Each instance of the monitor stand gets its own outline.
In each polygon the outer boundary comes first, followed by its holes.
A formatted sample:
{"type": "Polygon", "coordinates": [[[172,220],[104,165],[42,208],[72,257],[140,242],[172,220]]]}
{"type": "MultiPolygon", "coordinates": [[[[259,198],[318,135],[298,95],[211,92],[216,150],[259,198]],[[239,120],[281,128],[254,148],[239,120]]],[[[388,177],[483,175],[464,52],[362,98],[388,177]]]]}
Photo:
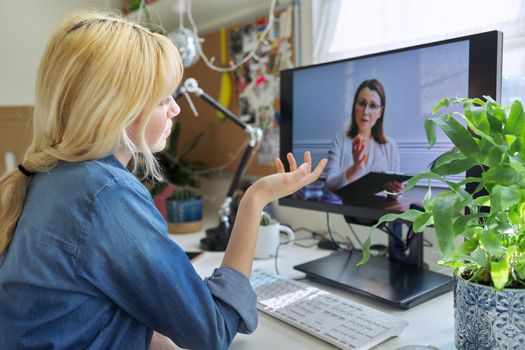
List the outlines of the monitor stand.
{"type": "Polygon", "coordinates": [[[351,292],[363,295],[386,303],[399,308],[408,309],[434,297],[452,290],[453,284],[453,278],[427,269],[423,264],[423,239],[422,234],[416,234],[412,240],[410,246],[410,253],[400,259],[394,251],[395,240],[389,239],[389,257],[381,256],[371,256],[368,262],[360,267],[356,266],[363,256],[360,250],[354,250],[350,252],[338,251],[329,256],[299,265],[293,267],[295,269],[304,272],[309,279],[351,292]]]}

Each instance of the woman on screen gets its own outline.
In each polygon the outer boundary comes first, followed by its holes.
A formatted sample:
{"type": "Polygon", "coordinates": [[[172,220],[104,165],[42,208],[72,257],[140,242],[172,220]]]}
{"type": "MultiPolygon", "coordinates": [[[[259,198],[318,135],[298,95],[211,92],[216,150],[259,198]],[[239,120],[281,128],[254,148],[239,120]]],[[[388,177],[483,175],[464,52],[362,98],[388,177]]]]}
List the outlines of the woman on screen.
{"type": "MultiPolygon", "coordinates": [[[[386,99],[384,86],[376,79],[362,81],[356,91],[353,103],[351,125],[347,132],[341,131],[334,136],[329,152],[329,159],[327,167],[327,177],[326,181],[328,189],[334,191],[341,188],[371,172],[400,172],[400,158],[398,148],[394,140],[384,134],[383,120],[385,111],[386,99]]],[[[404,186],[399,182],[390,182],[385,185],[385,190],[394,193],[402,193],[404,186]]]]}

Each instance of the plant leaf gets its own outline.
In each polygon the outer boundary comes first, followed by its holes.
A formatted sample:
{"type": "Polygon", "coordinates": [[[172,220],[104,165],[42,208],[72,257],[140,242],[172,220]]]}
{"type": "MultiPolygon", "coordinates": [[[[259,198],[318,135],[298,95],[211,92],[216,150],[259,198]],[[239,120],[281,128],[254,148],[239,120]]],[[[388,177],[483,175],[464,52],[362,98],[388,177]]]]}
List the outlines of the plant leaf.
{"type": "Polygon", "coordinates": [[[369,232],[369,236],[368,237],[362,245],[362,252],[363,256],[361,260],[358,262],[356,266],[360,266],[364,264],[369,260],[370,256],[371,235],[373,228],[371,228],[369,232]]]}
{"type": "Polygon", "coordinates": [[[429,186],[424,198],[423,203],[424,208],[427,212],[432,210],[434,203],[434,198],[432,194],[431,187],[429,186]]]}
{"type": "Polygon", "coordinates": [[[488,268],[489,264],[489,262],[485,253],[482,249],[478,247],[470,256],[471,256],[472,261],[475,261],[479,266],[484,268],[488,268]]]}
{"type": "Polygon", "coordinates": [[[465,155],[462,154],[458,149],[454,148],[453,149],[442,154],[435,159],[432,163],[431,169],[437,168],[438,167],[444,164],[447,164],[454,160],[462,160],[466,159],[465,155]]]}
{"type": "Polygon", "coordinates": [[[508,280],[510,271],[509,260],[506,255],[499,261],[495,262],[494,261],[490,263],[490,272],[492,280],[496,289],[500,290],[504,288],[508,280]]]}
{"type": "Polygon", "coordinates": [[[487,119],[489,123],[491,131],[494,133],[501,133],[501,132],[503,128],[502,120],[499,119],[495,116],[489,113],[487,113],[487,119]]]}
{"type": "Polygon", "coordinates": [[[420,215],[425,212],[414,209],[410,209],[402,213],[394,213],[383,215],[375,225],[370,228],[369,235],[365,241],[362,246],[362,252],[363,256],[361,260],[358,262],[357,266],[361,266],[369,260],[370,254],[371,234],[374,228],[376,228],[382,224],[386,222],[391,222],[399,219],[412,222],[420,215]]]}
{"type": "MultiPolygon", "coordinates": [[[[489,216],[489,214],[487,213],[482,212],[480,213],[475,213],[457,217],[454,221],[453,224],[453,229],[455,238],[456,237],[460,235],[464,234],[464,232],[468,223],[476,219],[489,216]]],[[[479,220],[474,223],[479,224],[479,220]]]]}
{"type": "Polygon", "coordinates": [[[525,280],[525,264],[515,264],[513,267],[515,271],[520,279],[525,280]]]}
{"type": "Polygon", "coordinates": [[[495,185],[490,196],[491,206],[495,212],[505,211],[510,207],[519,202],[521,198],[520,188],[516,185],[506,186],[499,185],[495,185]]]}
{"type": "Polygon", "coordinates": [[[479,206],[490,206],[490,196],[486,195],[482,196],[480,196],[475,199],[476,204],[479,206]]]}
{"type": "Polygon", "coordinates": [[[435,232],[441,253],[445,257],[449,257],[453,254],[454,248],[454,236],[452,224],[454,214],[453,209],[457,198],[455,194],[450,192],[441,192],[435,199],[435,203],[433,212],[435,232]]]}
{"type": "Polygon", "coordinates": [[[474,251],[478,247],[479,243],[479,242],[477,238],[473,238],[468,240],[467,240],[457,247],[455,251],[455,255],[461,256],[463,255],[467,255],[474,251]]]}
{"type": "Polygon", "coordinates": [[[435,130],[436,124],[433,119],[426,119],[424,122],[424,126],[426,134],[427,139],[429,144],[429,148],[430,148],[435,144],[436,140],[436,134],[435,130]]]}
{"type": "Polygon", "coordinates": [[[451,114],[447,114],[434,119],[435,123],[439,126],[452,142],[465,156],[474,160],[475,161],[479,160],[480,153],[480,149],[473,137],[470,133],[463,125],[453,118],[451,114]]]}
{"type": "MultiPolygon", "coordinates": [[[[485,106],[486,106],[488,116],[491,116],[501,124],[505,123],[506,121],[506,115],[505,111],[496,101],[489,97],[487,97],[487,102],[485,106]]],[[[495,128],[494,131],[498,131],[495,128]]]]}
{"type": "Polygon", "coordinates": [[[483,178],[490,182],[508,186],[519,182],[520,177],[516,170],[512,168],[499,166],[500,167],[494,167],[490,168],[483,173],[483,178]]]}
{"type": "MultiPolygon", "coordinates": [[[[444,98],[433,108],[432,113],[433,115],[437,113],[439,111],[445,108],[455,104],[463,103],[468,102],[468,98],[457,97],[453,97],[451,98],[444,98]]],[[[482,101],[481,102],[484,104],[482,101]]]]}
{"type": "Polygon", "coordinates": [[[432,169],[433,172],[439,175],[445,176],[449,175],[453,175],[457,174],[462,173],[471,168],[477,164],[476,162],[470,159],[456,159],[446,163],[442,164],[432,169]]]}
{"type": "Polygon", "coordinates": [[[421,213],[413,222],[413,231],[417,233],[418,232],[422,232],[427,225],[431,222],[432,217],[432,213],[421,212],[421,213]]]}
{"type": "Polygon", "coordinates": [[[491,230],[487,230],[480,235],[479,239],[483,249],[487,251],[491,256],[499,257],[503,254],[504,250],[498,235],[497,233],[491,230]]]}
{"type": "Polygon", "coordinates": [[[387,222],[391,222],[400,219],[398,220],[403,220],[411,222],[414,222],[423,212],[420,211],[415,209],[411,209],[399,214],[395,213],[391,214],[387,214],[381,217],[378,222],[374,227],[377,227],[383,223],[387,222]]]}
{"type": "Polygon", "coordinates": [[[519,100],[515,100],[511,107],[504,130],[505,134],[515,135],[517,137],[522,137],[525,133],[525,113],[522,105],[519,100]]]}
{"type": "Polygon", "coordinates": [[[518,207],[515,207],[510,210],[509,209],[508,215],[510,222],[515,225],[519,225],[521,222],[521,212],[518,207]]]}
{"type": "Polygon", "coordinates": [[[485,105],[481,107],[473,107],[465,110],[465,117],[474,125],[480,130],[486,133],[490,132],[490,126],[488,121],[486,118],[486,110],[485,105]]]}

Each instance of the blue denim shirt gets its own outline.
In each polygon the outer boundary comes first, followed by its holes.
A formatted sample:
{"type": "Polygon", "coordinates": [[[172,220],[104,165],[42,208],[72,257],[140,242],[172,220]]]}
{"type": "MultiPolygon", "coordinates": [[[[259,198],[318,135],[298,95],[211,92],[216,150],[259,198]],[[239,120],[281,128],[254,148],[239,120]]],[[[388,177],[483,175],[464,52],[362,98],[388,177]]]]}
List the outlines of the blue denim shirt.
{"type": "Polygon", "coordinates": [[[236,270],[225,267],[216,269],[212,276],[203,281],[196,272],[182,250],[167,234],[166,223],[155,207],[147,189],[113,157],[109,156],[100,160],[75,163],[62,162],[50,172],[36,174],[31,180],[25,204],[10,247],[0,258],[0,349],[148,349],[153,329],[171,338],[178,346],[193,349],[226,349],[237,332],[250,333],[257,325],[256,297],[247,278],[236,270]]]}

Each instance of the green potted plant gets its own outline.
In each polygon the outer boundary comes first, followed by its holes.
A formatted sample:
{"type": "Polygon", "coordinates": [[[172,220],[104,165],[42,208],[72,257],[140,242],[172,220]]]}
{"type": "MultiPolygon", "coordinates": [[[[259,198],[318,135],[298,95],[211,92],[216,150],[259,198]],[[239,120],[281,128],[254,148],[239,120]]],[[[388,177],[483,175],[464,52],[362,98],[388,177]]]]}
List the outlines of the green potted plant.
{"type": "MultiPolygon", "coordinates": [[[[430,147],[436,142],[436,125],[441,129],[454,145],[453,149],[440,156],[434,161],[429,170],[414,177],[407,182],[406,191],[423,179],[428,179],[429,189],[423,203],[424,211],[412,209],[400,214],[388,214],[382,217],[376,226],[386,222],[401,220],[413,222],[413,232],[422,232],[426,227],[433,226],[440,251],[443,257],[438,263],[454,269],[455,346],[459,349],[525,348],[525,114],[521,102],[515,101],[511,106],[503,108],[488,96],[484,99],[454,98],[443,99],[434,109],[432,115],[452,105],[461,105],[463,112],[447,113],[425,121],[425,130],[430,147]],[[480,167],[480,176],[468,177],[458,183],[448,181],[447,176],[462,173],[475,166],[480,167]],[[448,189],[434,196],[430,190],[430,179],[442,182],[448,189]],[[468,192],[463,187],[468,184],[476,189],[468,192]]],[[[369,258],[370,236],[364,244],[362,264],[369,258]]]]}
{"type": "Polygon", "coordinates": [[[263,211],[261,214],[260,226],[267,226],[271,224],[271,223],[275,221],[271,217],[267,212],[263,211]]]}
{"type": "Polygon", "coordinates": [[[254,257],[256,259],[267,259],[275,256],[281,244],[280,234],[285,233],[288,237],[288,242],[291,242],[295,240],[295,235],[292,229],[287,226],[281,224],[270,216],[267,212],[263,211],[261,214],[260,224],[257,242],[254,257]]]}

